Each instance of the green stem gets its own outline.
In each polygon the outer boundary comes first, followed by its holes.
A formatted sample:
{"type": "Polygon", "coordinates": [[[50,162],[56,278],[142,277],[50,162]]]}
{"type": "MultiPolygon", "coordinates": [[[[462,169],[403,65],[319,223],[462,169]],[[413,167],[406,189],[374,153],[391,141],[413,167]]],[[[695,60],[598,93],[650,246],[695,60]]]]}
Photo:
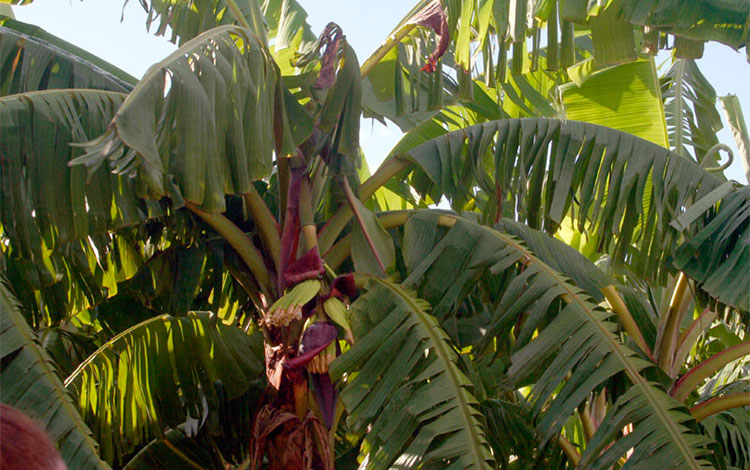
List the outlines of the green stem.
{"type": "Polygon", "coordinates": [[[235,250],[247,266],[254,277],[262,293],[268,298],[274,298],[269,295],[273,292],[271,287],[272,283],[268,270],[265,265],[262,254],[253,244],[246,234],[222,214],[212,213],[206,212],[189,203],[187,205],[188,209],[200,217],[223,237],[235,250]]]}
{"type": "Polygon", "coordinates": [[[243,28],[251,29],[251,28],[247,20],[234,0],[227,0],[227,7],[231,10],[237,21],[243,28]]]}
{"type": "Polygon", "coordinates": [[[646,342],[639,327],[633,318],[627,307],[618,293],[614,285],[603,287],[601,290],[613,310],[619,318],[623,327],[640,349],[644,352],[653,360],[653,354],[646,342]]]}
{"type": "Polygon", "coordinates": [[[670,372],[674,356],[677,338],[682,318],[680,314],[680,308],[687,290],[688,280],[684,273],[680,272],[666,313],[666,322],[660,344],[658,346],[658,364],[661,369],[668,373],[670,372]]]}
{"type": "Polygon", "coordinates": [[[729,363],[744,356],[750,354],[750,339],[720,352],[703,361],[680,378],[674,385],[670,393],[678,401],[683,402],[698,385],[721,369],[729,363]]]}
{"type": "Polygon", "coordinates": [[[674,359],[671,374],[672,377],[676,377],[679,373],[681,367],[694,344],[700,335],[710,327],[717,316],[716,312],[707,308],[692,323],[679,337],[677,343],[677,348],[674,359]]]}
{"type": "Polygon", "coordinates": [[[577,451],[575,446],[563,436],[560,434],[558,443],[565,454],[569,462],[572,467],[577,467],[580,461],[581,457],[577,451]]]}
{"type": "Polygon", "coordinates": [[[412,165],[411,161],[395,156],[391,156],[383,161],[374,174],[361,184],[359,189],[361,201],[367,200],[376,191],[398,173],[412,165]]]}
{"type": "Polygon", "coordinates": [[[300,184],[299,205],[300,229],[306,245],[305,249],[309,250],[317,246],[317,242],[316,227],[314,223],[314,213],[312,205],[310,182],[308,177],[304,176],[300,184]]]}
{"type": "Polygon", "coordinates": [[[585,438],[587,443],[591,441],[596,431],[596,426],[586,406],[584,405],[583,409],[579,412],[579,416],[581,420],[585,438]]]}
{"type": "Polygon", "coordinates": [[[387,39],[362,65],[360,70],[361,72],[361,77],[364,78],[369,74],[385,55],[394,47],[416,27],[415,23],[403,27],[398,31],[387,39]]]}
{"type": "Polygon", "coordinates": [[[351,209],[355,216],[357,221],[368,244],[382,272],[385,274],[386,270],[383,262],[373,241],[371,236],[367,230],[365,223],[361,214],[357,207],[356,197],[353,192],[348,182],[348,178],[344,175],[341,185],[346,199],[351,209]]]}
{"type": "Polygon", "coordinates": [[[290,158],[281,156],[276,158],[277,172],[279,191],[278,189],[279,205],[279,215],[278,219],[282,228],[285,222],[285,218],[287,203],[288,193],[291,177],[289,163],[290,158]]]}
{"type": "MultiPolygon", "coordinates": [[[[404,159],[399,158],[395,156],[391,156],[384,161],[373,175],[360,185],[360,200],[365,201],[380,187],[401,171],[409,167],[412,163],[404,159]]],[[[346,226],[353,214],[349,205],[342,205],[321,230],[318,239],[321,252],[324,253],[331,248],[341,232],[346,226]]]]}
{"type": "Polygon", "coordinates": [[[254,186],[250,185],[250,191],[242,195],[244,199],[246,206],[255,224],[258,228],[259,233],[264,245],[270,254],[275,266],[279,267],[280,251],[280,242],[279,225],[268,207],[254,186]]]}
{"type": "Polygon", "coordinates": [[[750,406],[750,394],[746,393],[737,393],[723,396],[711,399],[704,402],[689,409],[694,419],[699,422],[710,416],[732,408],[739,407],[750,406]]]}

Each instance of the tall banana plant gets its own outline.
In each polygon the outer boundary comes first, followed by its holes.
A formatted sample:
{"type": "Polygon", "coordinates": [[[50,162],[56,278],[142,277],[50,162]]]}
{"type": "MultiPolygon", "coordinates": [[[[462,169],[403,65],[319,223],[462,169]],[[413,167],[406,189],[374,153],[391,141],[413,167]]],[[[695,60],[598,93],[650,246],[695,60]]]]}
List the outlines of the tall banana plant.
{"type": "Polygon", "coordinates": [[[379,49],[361,63],[335,23],[315,36],[298,1],[142,1],[152,32],[171,35],[178,48],[139,79],[35,27],[7,18],[0,20],[1,267],[20,303],[3,290],[3,383],[23,383],[23,394],[3,392],[2,399],[40,419],[64,408],[47,422],[70,467],[101,468],[564,468],[720,468],[748,461],[734,435],[741,424],[726,415],[748,406],[737,362],[749,353],[746,334],[750,298],[742,287],[748,259],[748,190],[684,157],[687,143],[701,162],[715,127],[695,101],[691,115],[685,101],[703,82],[688,62],[678,62],[659,87],[652,59],[639,59],[632,37],[643,31],[646,47],[661,48],[667,34],[677,37],[679,53],[697,55],[702,40],[718,40],[739,48],[748,12],[739,4],[708,18],[690,9],[679,22],[664,15],[675,1],[634,8],[617,1],[594,7],[585,2],[419,1],[379,49]],[[360,170],[359,124],[363,112],[410,130],[371,177],[360,170]],[[560,241],[564,229],[596,241],[585,256],[560,241]],[[58,370],[40,348],[52,330],[60,339],[46,347],[57,358],[75,350],[58,370]],[[43,358],[43,367],[18,360],[27,349],[43,358]],[[675,293],[660,313],[658,293],[673,287],[675,293]],[[51,388],[56,392],[46,401],[23,399],[51,388]],[[728,324],[721,346],[705,346],[728,324]],[[453,211],[428,209],[445,197],[453,211]],[[539,27],[547,27],[548,47],[540,47],[539,27]],[[421,210],[376,211],[386,206],[417,207],[421,210]],[[31,383],[23,369],[46,379],[31,383]],[[620,113],[611,113],[612,103],[625,103],[620,113]],[[645,125],[626,125],[633,115],[645,125]],[[59,434],[62,418],[71,432],[59,434]]]}

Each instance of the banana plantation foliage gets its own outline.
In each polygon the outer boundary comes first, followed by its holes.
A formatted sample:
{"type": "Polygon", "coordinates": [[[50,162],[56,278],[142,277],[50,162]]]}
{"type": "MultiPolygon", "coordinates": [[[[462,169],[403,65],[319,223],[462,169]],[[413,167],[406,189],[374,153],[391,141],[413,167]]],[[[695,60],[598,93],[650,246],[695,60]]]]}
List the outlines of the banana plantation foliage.
{"type": "Polygon", "coordinates": [[[719,42],[749,60],[750,3],[745,0],[527,0],[420,0],[375,51],[354,51],[338,24],[314,32],[297,0],[140,0],[151,32],[171,39],[179,47],[139,78],[37,27],[15,20],[8,4],[0,6],[0,399],[43,425],[70,469],[473,469],[750,469],[750,230],[750,187],[724,177],[727,158],[750,161],[750,139],[736,96],[719,97],[696,63],[707,41],[719,42]],[[390,123],[405,133],[378,168],[368,169],[358,138],[363,117],[390,123]],[[718,140],[724,112],[740,153],[718,140]]]}

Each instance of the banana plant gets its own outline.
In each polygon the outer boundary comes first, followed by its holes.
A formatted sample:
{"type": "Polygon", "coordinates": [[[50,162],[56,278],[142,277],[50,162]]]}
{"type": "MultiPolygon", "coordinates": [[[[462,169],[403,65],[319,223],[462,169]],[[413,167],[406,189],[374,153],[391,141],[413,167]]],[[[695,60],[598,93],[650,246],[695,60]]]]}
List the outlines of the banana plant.
{"type": "Polygon", "coordinates": [[[746,408],[744,358],[750,297],[742,287],[747,280],[749,188],[724,179],[709,159],[714,103],[689,99],[704,84],[691,62],[677,62],[660,86],[653,60],[635,50],[634,33],[644,34],[646,46],[662,47],[667,34],[677,37],[679,54],[698,54],[698,41],[717,40],[738,48],[747,29],[744,5],[728,6],[718,17],[691,10],[678,20],[666,14],[676,1],[632,8],[619,1],[595,6],[585,2],[421,1],[396,27],[387,40],[362,63],[335,23],[315,35],[296,0],[143,2],[149,28],[178,44],[177,50],[150,68],[140,80],[37,27],[0,17],[0,188],[3,338],[26,338],[3,343],[2,383],[22,382],[25,390],[1,398],[47,424],[71,469],[84,459],[91,468],[612,468],[722,468],[748,461],[737,436],[742,424],[733,414],[746,408]],[[408,132],[373,173],[364,171],[358,133],[361,115],[392,121],[408,132]],[[582,254],[564,243],[566,230],[591,241],[582,254]],[[43,367],[19,360],[27,349],[43,359],[43,367]],[[548,47],[540,46],[540,27],[547,27],[548,47]],[[444,197],[452,210],[433,208],[444,197]],[[74,431],[60,434],[60,418],[74,431]],[[46,379],[32,382],[26,370],[46,379]]]}

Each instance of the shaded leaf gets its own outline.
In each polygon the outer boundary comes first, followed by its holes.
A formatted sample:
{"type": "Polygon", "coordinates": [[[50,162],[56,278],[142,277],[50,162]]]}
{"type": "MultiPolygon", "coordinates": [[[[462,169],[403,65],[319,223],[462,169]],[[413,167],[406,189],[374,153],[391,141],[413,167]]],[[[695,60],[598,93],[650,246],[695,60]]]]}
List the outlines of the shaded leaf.
{"type": "Polygon", "coordinates": [[[433,316],[427,313],[428,305],[397,285],[374,278],[367,284],[367,291],[351,307],[352,315],[367,317],[378,326],[369,330],[355,329],[356,344],[331,364],[330,374],[333,380],[339,380],[344,373],[360,372],[341,391],[341,398],[349,413],[346,421],[358,431],[370,426],[362,448],[363,465],[370,469],[383,469],[392,466],[412,466],[452,462],[459,469],[491,469],[494,461],[489,449],[477,402],[470,390],[471,383],[457,366],[457,356],[446,335],[433,316]]]}
{"type": "Polygon", "coordinates": [[[41,346],[20,312],[20,306],[7,287],[4,279],[0,279],[0,338],[2,366],[0,373],[0,382],[2,390],[2,402],[14,406],[42,424],[52,440],[57,444],[61,455],[68,467],[84,470],[106,470],[110,468],[99,456],[98,444],[92,437],[91,432],[82,418],[56,372],[56,366],[41,346]]]}
{"type": "Polygon", "coordinates": [[[158,199],[167,196],[176,201],[187,200],[210,212],[223,212],[225,208],[224,195],[248,192],[252,181],[270,175],[274,137],[274,104],[277,96],[278,72],[266,47],[246,30],[232,26],[222,26],[209,31],[186,43],[164,60],[152,66],[122,104],[103,135],[87,144],[88,154],[77,159],[76,163],[95,168],[108,158],[116,172],[136,177],[140,195],[158,199]]]}
{"type": "Polygon", "coordinates": [[[185,424],[187,433],[192,434],[204,426],[210,414],[218,411],[222,396],[231,401],[247,391],[252,381],[263,373],[262,360],[253,355],[253,340],[238,328],[218,324],[213,326],[207,313],[190,313],[186,317],[158,316],[141,323],[112,338],[84,362],[65,381],[66,387],[75,394],[81,412],[102,447],[102,454],[109,462],[121,462],[124,457],[140,446],[155,438],[163,438],[167,428],[185,424]]]}

